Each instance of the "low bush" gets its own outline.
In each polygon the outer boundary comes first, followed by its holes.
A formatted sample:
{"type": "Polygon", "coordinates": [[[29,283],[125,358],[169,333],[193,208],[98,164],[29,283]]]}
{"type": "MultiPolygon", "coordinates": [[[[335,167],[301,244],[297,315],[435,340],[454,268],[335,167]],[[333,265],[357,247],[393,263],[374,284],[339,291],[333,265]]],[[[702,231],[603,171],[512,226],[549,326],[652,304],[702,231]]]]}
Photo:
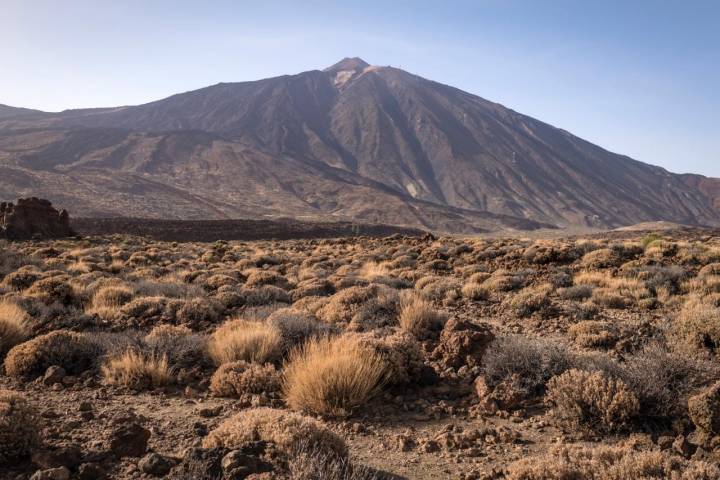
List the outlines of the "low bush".
{"type": "Polygon", "coordinates": [[[84,334],[62,330],[58,330],[35,338],[12,348],[8,353],[5,359],[5,368],[7,375],[17,377],[27,377],[43,375],[49,366],[61,366],[69,374],[78,374],[94,367],[102,352],[96,343],[84,334]]]}
{"type": "Polygon", "coordinates": [[[280,390],[280,375],[272,364],[261,365],[241,361],[223,363],[212,376],[210,384],[210,391],[214,396],[239,398],[244,395],[251,394],[272,393],[280,390]]]}
{"type": "Polygon", "coordinates": [[[245,410],[225,420],[204,438],[202,444],[203,448],[212,448],[219,447],[231,449],[236,449],[248,444],[260,441],[269,443],[283,452],[292,453],[304,447],[309,447],[325,454],[338,458],[347,458],[348,452],[345,442],[338,436],[329,430],[323,423],[297,413],[262,407],[245,410]]]}
{"type": "Polygon", "coordinates": [[[609,377],[600,371],[590,372],[572,369],[551,379],[548,383],[546,401],[554,407],[553,413],[560,419],[576,427],[586,427],[592,430],[605,433],[624,429],[628,427],[630,422],[639,414],[640,406],[637,398],[627,385],[621,380],[609,377]]]}
{"type": "Polygon", "coordinates": [[[41,443],[38,434],[40,427],[38,417],[35,410],[23,396],[7,390],[0,390],[0,465],[9,465],[24,457],[29,456],[33,449],[41,443]]]}
{"type": "Polygon", "coordinates": [[[596,447],[568,446],[562,445],[543,455],[525,458],[512,464],[508,468],[507,480],[623,480],[634,479],[711,480],[720,478],[720,469],[711,463],[684,459],[666,452],[652,451],[638,451],[629,446],[600,446],[596,447]]]}

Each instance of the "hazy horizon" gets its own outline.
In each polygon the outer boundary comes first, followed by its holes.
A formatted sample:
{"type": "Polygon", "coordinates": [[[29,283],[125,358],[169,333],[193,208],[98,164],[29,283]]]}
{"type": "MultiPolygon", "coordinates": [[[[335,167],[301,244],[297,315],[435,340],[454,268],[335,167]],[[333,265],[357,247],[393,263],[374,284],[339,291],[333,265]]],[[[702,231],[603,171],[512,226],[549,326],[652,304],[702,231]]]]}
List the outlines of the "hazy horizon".
{"type": "Polygon", "coordinates": [[[1,33],[0,56],[6,66],[0,80],[0,104],[51,111],[78,108],[135,105],[222,82],[246,81],[328,67],[343,58],[357,56],[374,65],[391,65],[502,104],[517,111],[569,131],[608,150],[679,173],[699,173],[720,178],[720,122],[716,119],[720,96],[715,90],[720,78],[720,35],[712,24],[720,10],[713,2],[684,2],[584,5],[566,0],[540,5],[536,2],[507,1],[456,2],[452,7],[436,2],[400,2],[387,6],[375,1],[353,6],[314,1],[301,7],[286,1],[263,6],[242,2],[215,2],[212,6],[186,2],[93,2],[76,0],[57,4],[49,1],[25,2],[10,0],[4,8],[7,28],[1,33]]]}

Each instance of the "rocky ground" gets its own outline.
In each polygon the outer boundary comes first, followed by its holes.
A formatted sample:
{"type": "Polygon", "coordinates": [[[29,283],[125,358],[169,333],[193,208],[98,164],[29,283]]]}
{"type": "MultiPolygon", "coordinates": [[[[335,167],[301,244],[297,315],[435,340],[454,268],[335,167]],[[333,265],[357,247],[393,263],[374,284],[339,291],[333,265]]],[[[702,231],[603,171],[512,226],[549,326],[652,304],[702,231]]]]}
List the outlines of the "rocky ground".
{"type": "Polygon", "coordinates": [[[716,347],[720,342],[720,238],[714,231],[626,232],[559,239],[476,239],[403,237],[200,243],[173,243],[127,236],[3,243],[0,252],[0,354],[4,359],[4,375],[0,376],[0,478],[27,479],[163,478],[252,479],[495,478],[522,479],[719,478],[720,392],[716,347]]]}

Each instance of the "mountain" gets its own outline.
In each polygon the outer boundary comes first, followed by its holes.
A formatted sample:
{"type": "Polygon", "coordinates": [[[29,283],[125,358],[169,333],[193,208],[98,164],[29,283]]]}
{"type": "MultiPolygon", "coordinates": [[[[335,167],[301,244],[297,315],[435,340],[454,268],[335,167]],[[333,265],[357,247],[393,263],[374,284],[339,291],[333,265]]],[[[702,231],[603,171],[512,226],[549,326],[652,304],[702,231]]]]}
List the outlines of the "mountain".
{"type": "Polygon", "coordinates": [[[692,225],[720,223],[720,180],[694,175],[679,175],[605,150],[567,132],[471,94],[391,67],[374,67],[357,58],[348,58],[326,69],[248,82],[223,83],[138,106],[74,110],[52,113],[0,111],[0,198],[7,199],[32,193],[41,194],[77,215],[114,215],[180,218],[224,218],[289,216],[313,219],[348,219],[462,232],[549,226],[580,226],[614,227],[648,221],[667,221],[692,225]]]}

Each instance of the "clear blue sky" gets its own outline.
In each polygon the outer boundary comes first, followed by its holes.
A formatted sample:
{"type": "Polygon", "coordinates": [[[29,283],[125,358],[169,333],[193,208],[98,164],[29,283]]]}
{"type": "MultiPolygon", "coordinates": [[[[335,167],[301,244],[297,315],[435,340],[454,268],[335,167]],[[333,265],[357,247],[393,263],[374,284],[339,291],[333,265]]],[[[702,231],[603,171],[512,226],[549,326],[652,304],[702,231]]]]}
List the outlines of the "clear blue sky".
{"type": "Polygon", "coordinates": [[[399,66],[410,72],[464,89],[567,130],[608,149],[677,172],[696,172],[720,178],[720,1],[597,1],[571,0],[379,1],[278,1],[28,0],[0,0],[0,103],[54,111],[68,108],[137,104],[220,82],[241,81],[326,67],[346,56],[360,56],[371,64],[399,66]]]}

